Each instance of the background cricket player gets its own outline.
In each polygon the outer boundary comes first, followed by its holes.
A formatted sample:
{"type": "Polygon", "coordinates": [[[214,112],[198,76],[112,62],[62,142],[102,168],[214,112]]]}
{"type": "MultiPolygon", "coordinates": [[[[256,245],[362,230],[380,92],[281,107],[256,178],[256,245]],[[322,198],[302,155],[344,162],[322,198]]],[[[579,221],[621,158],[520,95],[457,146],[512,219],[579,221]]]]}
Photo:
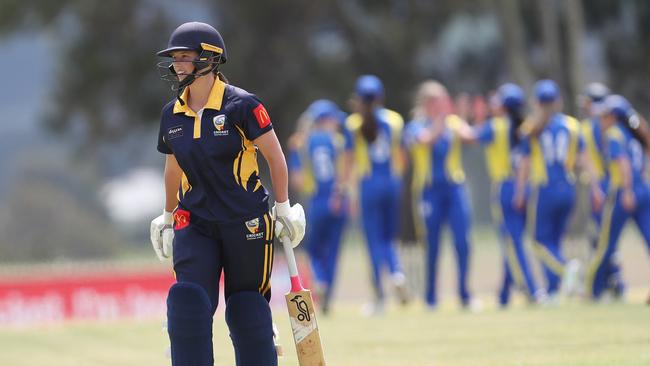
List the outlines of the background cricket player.
{"type": "Polygon", "coordinates": [[[395,247],[395,241],[398,233],[401,189],[401,180],[403,171],[404,157],[401,148],[401,137],[403,126],[403,120],[396,112],[383,108],[384,88],[380,79],[373,75],[363,75],[357,79],[353,104],[355,111],[345,122],[351,134],[354,147],[354,163],[353,174],[358,182],[360,209],[360,216],[369,252],[372,269],[372,278],[375,295],[374,301],[366,311],[370,314],[383,313],[385,297],[381,279],[383,270],[387,267],[391,277],[391,283],[396,289],[402,303],[407,303],[405,279],[395,247]]]}
{"type": "Polygon", "coordinates": [[[510,296],[510,291],[513,286],[523,291],[531,302],[543,300],[544,294],[538,292],[524,245],[524,236],[526,220],[526,209],[515,209],[515,201],[528,200],[529,189],[527,184],[522,187],[517,187],[515,183],[515,175],[517,171],[517,166],[521,159],[520,138],[517,132],[524,119],[526,99],[523,90],[517,85],[509,83],[500,86],[495,96],[497,105],[495,109],[495,115],[484,125],[480,126],[475,129],[476,138],[485,148],[487,168],[493,187],[495,206],[493,215],[503,240],[502,245],[504,275],[499,297],[499,303],[502,307],[508,304],[510,296]]]}
{"type": "Polygon", "coordinates": [[[312,187],[307,208],[308,223],[305,244],[310,257],[315,281],[314,286],[323,314],[328,314],[333,291],[340,247],[344,226],[347,219],[349,207],[348,190],[352,140],[344,127],[345,115],[334,102],[327,100],[317,100],[309,106],[306,112],[311,120],[311,128],[307,130],[304,145],[290,154],[289,167],[291,181],[299,190],[306,191],[305,187],[312,187]]]}
{"type": "Polygon", "coordinates": [[[409,123],[405,135],[405,143],[412,151],[411,155],[424,159],[413,164],[424,171],[415,172],[416,178],[423,180],[424,186],[420,205],[425,224],[428,246],[426,263],[427,271],[425,283],[425,301],[431,309],[435,308],[438,302],[436,286],[440,234],[443,223],[448,220],[453,234],[458,268],[458,292],[463,306],[469,306],[471,297],[467,284],[469,265],[469,251],[470,209],[464,185],[465,174],[462,167],[461,148],[461,134],[469,138],[471,134],[469,126],[456,115],[451,114],[451,103],[445,87],[436,81],[425,81],[418,89],[414,109],[414,120],[409,123]]]}
{"type": "Polygon", "coordinates": [[[172,257],[177,283],[171,287],[168,297],[168,331],[171,344],[172,365],[213,365],[212,334],[212,318],[218,304],[219,279],[223,270],[225,290],[226,318],[234,348],[237,365],[277,365],[277,357],[273,339],[272,318],[268,302],[271,296],[270,281],[273,264],[274,218],[283,224],[293,245],[298,245],[306,227],[301,205],[290,206],[287,191],[287,169],[283,153],[266,110],[257,97],[228,83],[217,68],[228,60],[225,45],[219,32],[206,23],[184,23],[171,34],[168,47],[157,54],[172,60],[160,64],[168,73],[163,77],[171,82],[178,96],[163,107],[157,149],[166,155],[165,168],[165,185],[166,197],[164,214],[151,221],[151,233],[154,249],[161,260],[172,257]],[[258,148],[269,165],[276,202],[273,215],[269,212],[268,195],[260,180],[257,159],[258,148]]]}
{"type": "MultiPolygon", "coordinates": [[[[609,88],[601,83],[594,82],[587,85],[583,94],[580,98],[581,106],[587,117],[581,123],[583,137],[588,155],[594,169],[594,175],[597,180],[602,191],[607,193],[608,171],[606,161],[607,150],[605,146],[604,130],[601,123],[601,116],[604,100],[610,93],[609,88]]],[[[622,279],[621,268],[614,252],[609,258],[607,263],[603,263],[607,285],[612,294],[616,298],[623,296],[625,286],[622,279]]],[[[591,248],[594,252],[597,248],[604,202],[600,197],[590,197],[591,209],[592,231],[588,234],[591,248]]]]}
{"type": "Polygon", "coordinates": [[[599,299],[608,285],[608,264],[611,260],[611,256],[616,252],[618,239],[628,218],[633,218],[650,250],[650,188],[644,179],[645,159],[645,151],[647,147],[639,129],[639,118],[628,101],[620,95],[609,95],[604,102],[601,120],[604,133],[609,169],[608,179],[606,183],[607,191],[607,197],[602,214],[599,239],[586,274],[586,284],[588,293],[595,299],[599,299]]]}
{"type": "MultiPolygon", "coordinates": [[[[536,254],[542,263],[547,285],[547,294],[556,301],[561,279],[565,276],[565,283],[575,286],[578,268],[575,261],[565,270],[566,261],[562,253],[562,242],[576,198],[574,169],[579,158],[584,166],[589,166],[584,150],[584,143],[580,130],[579,122],[572,117],[561,113],[562,102],[557,84],[551,80],[546,79],[536,82],[534,89],[536,101],[534,114],[521,128],[524,135],[522,142],[523,157],[519,167],[517,186],[523,187],[528,178],[534,190],[534,227],[533,231],[536,254]]],[[[603,196],[596,180],[591,180],[592,197],[603,196]]],[[[516,202],[518,209],[524,209],[524,199],[518,198],[516,202]]]]}

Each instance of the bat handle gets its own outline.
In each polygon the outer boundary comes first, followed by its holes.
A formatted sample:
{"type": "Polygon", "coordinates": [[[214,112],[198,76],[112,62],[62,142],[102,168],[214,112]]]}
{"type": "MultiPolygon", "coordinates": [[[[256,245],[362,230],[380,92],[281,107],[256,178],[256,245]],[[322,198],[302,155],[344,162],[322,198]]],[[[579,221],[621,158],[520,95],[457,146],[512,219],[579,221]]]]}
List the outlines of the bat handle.
{"type": "Polygon", "coordinates": [[[292,245],[289,238],[285,235],[280,238],[282,243],[284,250],[287,263],[289,271],[291,283],[291,292],[295,292],[299,291],[304,290],[301,283],[297,268],[296,261],[292,245]]]}

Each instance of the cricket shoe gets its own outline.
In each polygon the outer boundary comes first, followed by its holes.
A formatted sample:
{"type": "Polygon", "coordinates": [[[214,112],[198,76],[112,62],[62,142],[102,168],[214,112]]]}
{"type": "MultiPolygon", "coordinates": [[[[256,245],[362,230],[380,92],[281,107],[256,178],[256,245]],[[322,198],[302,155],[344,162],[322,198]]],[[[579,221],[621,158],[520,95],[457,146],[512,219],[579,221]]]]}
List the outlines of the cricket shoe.
{"type": "Polygon", "coordinates": [[[367,317],[382,316],[385,312],[385,305],[384,301],[380,300],[375,300],[375,301],[368,303],[363,306],[361,311],[363,316],[367,317]]]}
{"type": "Polygon", "coordinates": [[[407,288],[406,283],[406,279],[405,275],[401,272],[396,272],[391,275],[391,280],[396,292],[397,297],[401,305],[406,305],[409,303],[410,299],[407,288]]]}

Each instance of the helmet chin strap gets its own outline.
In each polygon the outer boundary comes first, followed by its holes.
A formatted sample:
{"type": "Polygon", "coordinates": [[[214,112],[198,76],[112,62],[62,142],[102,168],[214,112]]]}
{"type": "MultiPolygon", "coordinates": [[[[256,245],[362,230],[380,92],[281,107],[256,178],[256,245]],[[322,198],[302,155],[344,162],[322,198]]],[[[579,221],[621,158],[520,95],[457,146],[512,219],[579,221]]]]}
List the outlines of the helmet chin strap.
{"type": "Polygon", "coordinates": [[[215,66],[211,68],[207,68],[207,69],[201,72],[196,72],[196,66],[195,68],[195,72],[189,74],[178,84],[177,95],[177,99],[181,105],[185,105],[185,103],[182,99],[181,96],[185,88],[191,84],[198,78],[209,74],[213,72],[218,69],[219,63],[220,62],[216,62],[215,66]]]}

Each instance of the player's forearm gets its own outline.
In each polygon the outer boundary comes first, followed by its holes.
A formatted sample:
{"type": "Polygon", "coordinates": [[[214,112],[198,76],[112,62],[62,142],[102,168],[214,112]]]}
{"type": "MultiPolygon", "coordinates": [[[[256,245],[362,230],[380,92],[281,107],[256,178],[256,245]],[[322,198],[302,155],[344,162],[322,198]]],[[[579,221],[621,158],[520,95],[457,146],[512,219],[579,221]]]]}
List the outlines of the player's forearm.
{"type": "Polygon", "coordinates": [[[623,190],[632,190],[632,172],[629,160],[625,158],[619,158],[617,161],[619,165],[620,169],[621,177],[621,186],[623,190]]]}
{"type": "Polygon", "coordinates": [[[164,175],[165,197],[165,211],[172,212],[178,204],[177,194],[181,181],[182,171],[175,158],[173,155],[167,155],[165,163],[164,175]]]}
{"type": "Polygon", "coordinates": [[[288,171],[286,163],[284,157],[280,152],[279,156],[273,156],[273,158],[267,160],[269,166],[270,172],[274,195],[277,202],[284,202],[288,200],[288,171]]]}

